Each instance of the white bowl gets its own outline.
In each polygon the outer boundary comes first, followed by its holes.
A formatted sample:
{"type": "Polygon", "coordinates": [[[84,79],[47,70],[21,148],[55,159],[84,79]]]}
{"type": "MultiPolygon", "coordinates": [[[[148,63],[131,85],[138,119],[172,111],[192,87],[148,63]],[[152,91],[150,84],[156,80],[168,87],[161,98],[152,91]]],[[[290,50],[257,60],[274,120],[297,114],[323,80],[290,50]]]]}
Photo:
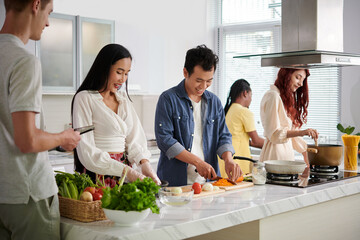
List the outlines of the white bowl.
{"type": "Polygon", "coordinates": [[[172,187],[166,187],[168,188],[163,188],[159,190],[158,195],[159,193],[159,198],[161,203],[169,206],[173,206],[178,207],[183,206],[187,204],[192,201],[193,193],[194,195],[194,190],[192,189],[187,189],[183,188],[183,192],[179,194],[179,193],[170,192],[172,187]]]}
{"type": "Polygon", "coordinates": [[[148,208],[140,212],[136,211],[128,211],[128,212],[121,210],[115,210],[107,209],[103,208],[104,214],[105,212],[106,217],[114,222],[118,225],[123,226],[130,226],[138,224],[139,222],[143,220],[148,216],[150,212],[150,208],[148,208]]]}

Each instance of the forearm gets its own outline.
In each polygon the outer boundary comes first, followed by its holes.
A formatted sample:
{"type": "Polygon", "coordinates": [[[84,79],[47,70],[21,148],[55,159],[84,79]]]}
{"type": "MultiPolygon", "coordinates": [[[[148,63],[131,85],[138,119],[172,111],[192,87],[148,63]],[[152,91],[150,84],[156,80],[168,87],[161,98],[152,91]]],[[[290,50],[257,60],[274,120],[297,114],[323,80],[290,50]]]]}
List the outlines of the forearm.
{"type": "Polygon", "coordinates": [[[203,162],[200,158],[190,152],[186,150],[183,150],[180,154],[176,155],[176,159],[177,159],[183,162],[197,166],[198,163],[203,162]]]}
{"type": "Polygon", "coordinates": [[[305,135],[305,131],[303,130],[288,130],[287,133],[287,138],[291,138],[300,136],[304,136],[305,135]]]}
{"type": "Polygon", "coordinates": [[[260,148],[262,148],[264,143],[264,139],[258,136],[257,132],[255,131],[251,132],[248,132],[248,136],[249,135],[251,139],[250,144],[250,146],[260,148]]]}
{"type": "Polygon", "coordinates": [[[25,153],[40,152],[45,151],[60,145],[64,144],[63,140],[65,140],[61,137],[61,133],[55,134],[46,132],[42,130],[37,128],[35,124],[35,114],[37,113],[31,112],[16,112],[12,114],[12,118],[14,129],[14,141],[16,145],[20,150],[21,152],[25,153]]]}
{"type": "Polygon", "coordinates": [[[65,144],[64,139],[61,134],[62,133],[49,133],[44,131],[40,129],[35,129],[34,135],[29,138],[33,140],[29,140],[30,145],[28,149],[30,153],[31,152],[42,152],[65,144]]]}
{"type": "Polygon", "coordinates": [[[222,159],[226,162],[231,161],[233,160],[232,155],[233,154],[229,151],[227,151],[222,154],[221,159],[222,159]]]}

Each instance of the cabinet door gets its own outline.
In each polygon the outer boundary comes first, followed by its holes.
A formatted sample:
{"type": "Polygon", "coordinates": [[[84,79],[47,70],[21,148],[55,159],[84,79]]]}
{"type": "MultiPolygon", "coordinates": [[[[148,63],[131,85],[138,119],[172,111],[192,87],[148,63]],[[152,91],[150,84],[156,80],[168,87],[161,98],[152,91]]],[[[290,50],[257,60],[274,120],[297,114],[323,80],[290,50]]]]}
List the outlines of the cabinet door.
{"type": "Polygon", "coordinates": [[[106,45],[114,42],[114,21],[80,17],[79,19],[80,33],[80,43],[81,69],[79,77],[81,83],[85,78],[99,51],[106,45]]]}
{"type": "Polygon", "coordinates": [[[110,43],[114,42],[114,21],[105,20],[54,13],[49,17],[50,26],[44,29],[41,39],[36,45],[36,52],[40,59],[42,64],[43,82],[43,90],[45,94],[73,94],[78,88],[88,72],[96,56],[102,47],[110,43]]]}
{"type": "Polygon", "coordinates": [[[76,26],[76,20],[75,16],[52,13],[49,19],[50,26],[44,29],[41,39],[37,44],[37,53],[40,58],[42,66],[42,72],[43,88],[44,92],[74,92],[76,89],[76,26]]]}

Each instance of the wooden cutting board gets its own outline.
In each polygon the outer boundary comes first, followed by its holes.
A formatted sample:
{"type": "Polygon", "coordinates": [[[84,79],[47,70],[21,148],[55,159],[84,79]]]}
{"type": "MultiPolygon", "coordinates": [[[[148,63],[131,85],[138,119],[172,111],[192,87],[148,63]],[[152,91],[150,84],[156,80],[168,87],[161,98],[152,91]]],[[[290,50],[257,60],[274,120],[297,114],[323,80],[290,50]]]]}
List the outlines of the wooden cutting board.
{"type": "Polygon", "coordinates": [[[218,186],[219,188],[224,190],[227,191],[239,189],[250,187],[251,187],[255,184],[252,182],[246,182],[242,181],[244,182],[237,183],[237,185],[229,186],[218,186]]]}
{"type": "MultiPolygon", "coordinates": [[[[195,194],[194,193],[193,198],[198,198],[202,197],[215,195],[221,193],[223,193],[227,190],[223,189],[218,189],[220,190],[212,191],[203,191],[199,194],[195,194]]],[[[183,186],[181,187],[183,192],[186,192],[191,191],[192,187],[191,185],[186,185],[188,186],[183,186]]],[[[166,187],[167,189],[171,189],[171,187],[166,187]]]]}

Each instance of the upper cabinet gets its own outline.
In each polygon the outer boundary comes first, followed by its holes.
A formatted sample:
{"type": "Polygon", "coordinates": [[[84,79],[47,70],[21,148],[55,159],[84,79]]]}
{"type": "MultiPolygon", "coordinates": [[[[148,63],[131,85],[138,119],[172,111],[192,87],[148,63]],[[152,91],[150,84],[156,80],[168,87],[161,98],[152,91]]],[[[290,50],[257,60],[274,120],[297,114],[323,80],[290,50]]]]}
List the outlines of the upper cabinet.
{"type": "Polygon", "coordinates": [[[52,13],[49,20],[51,26],[44,30],[40,41],[37,42],[37,54],[40,58],[42,64],[43,80],[43,90],[45,94],[55,94],[74,93],[88,72],[96,56],[102,47],[110,43],[114,42],[114,21],[105,20],[68,15],[62,14],[52,13]]]}

